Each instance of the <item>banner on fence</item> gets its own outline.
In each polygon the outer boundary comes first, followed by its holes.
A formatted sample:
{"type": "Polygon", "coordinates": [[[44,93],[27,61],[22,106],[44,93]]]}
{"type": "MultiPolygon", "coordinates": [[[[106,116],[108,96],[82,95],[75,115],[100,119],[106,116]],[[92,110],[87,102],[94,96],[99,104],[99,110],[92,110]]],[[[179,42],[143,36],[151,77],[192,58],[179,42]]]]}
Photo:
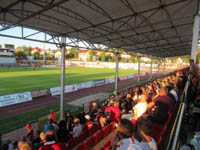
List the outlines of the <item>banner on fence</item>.
{"type": "MultiPolygon", "coordinates": [[[[71,85],[69,85],[65,86],[65,93],[73,92],[78,90],[77,87],[77,85],[75,84],[71,85]]],[[[52,96],[59,95],[61,92],[61,87],[53,87],[55,88],[50,88],[50,91],[52,96]]]]}
{"type": "Polygon", "coordinates": [[[120,82],[121,81],[126,80],[129,78],[126,76],[123,76],[119,77],[120,82]]]}
{"type": "Polygon", "coordinates": [[[18,93],[9,95],[1,96],[0,97],[0,107],[1,107],[14,104],[20,103],[28,101],[31,101],[32,99],[31,93],[29,92],[25,92],[21,93],[18,93]]]}
{"type": "Polygon", "coordinates": [[[115,79],[113,78],[108,78],[110,79],[105,79],[105,81],[107,84],[110,83],[114,83],[115,81],[115,79]]]}
{"type": "Polygon", "coordinates": [[[94,82],[92,81],[88,81],[90,82],[85,82],[84,84],[84,88],[89,88],[94,86],[94,82]]]}
{"type": "Polygon", "coordinates": [[[94,85],[97,86],[103,85],[106,84],[105,80],[96,80],[98,81],[94,81],[94,85]]]}
{"type": "Polygon", "coordinates": [[[132,75],[128,75],[127,78],[130,79],[135,77],[132,75]]]}

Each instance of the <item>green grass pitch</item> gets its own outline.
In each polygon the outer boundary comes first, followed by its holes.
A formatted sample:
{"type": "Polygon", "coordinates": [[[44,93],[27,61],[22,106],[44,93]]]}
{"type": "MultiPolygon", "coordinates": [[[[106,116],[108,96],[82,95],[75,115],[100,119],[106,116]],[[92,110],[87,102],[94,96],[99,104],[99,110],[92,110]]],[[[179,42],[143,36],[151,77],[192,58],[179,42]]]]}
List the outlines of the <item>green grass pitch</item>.
{"type": "MultiPolygon", "coordinates": [[[[47,89],[53,87],[60,86],[60,78],[61,68],[59,67],[48,67],[43,68],[36,68],[36,71],[31,68],[0,68],[0,95],[12,94],[13,93],[28,91],[32,91],[36,90],[47,89]]],[[[72,84],[90,81],[103,79],[110,78],[114,78],[115,74],[115,69],[103,68],[97,68],[75,67],[66,67],[65,85],[66,84],[68,85],[72,84]]],[[[119,76],[125,76],[137,73],[137,71],[135,70],[131,70],[119,69],[119,76]]]]}

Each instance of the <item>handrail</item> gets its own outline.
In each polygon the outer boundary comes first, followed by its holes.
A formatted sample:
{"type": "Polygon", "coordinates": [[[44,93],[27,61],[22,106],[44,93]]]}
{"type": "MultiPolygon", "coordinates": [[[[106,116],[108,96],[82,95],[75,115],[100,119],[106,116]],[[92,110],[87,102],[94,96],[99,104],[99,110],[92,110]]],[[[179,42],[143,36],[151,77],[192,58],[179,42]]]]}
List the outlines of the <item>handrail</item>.
{"type": "Polygon", "coordinates": [[[175,150],[179,135],[181,125],[183,118],[184,110],[185,106],[185,102],[184,104],[183,102],[180,115],[178,122],[178,125],[177,125],[175,134],[172,147],[172,148],[170,149],[175,150]]]}
{"type": "Polygon", "coordinates": [[[179,107],[179,109],[177,113],[176,119],[173,126],[172,131],[170,135],[169,141],[167,146],[167,150],[169,150],[171,143],[172,138],[174,137],[173,142],[172,140],[172,145],[170,150],[175,150],[177,143],[179,135],[181,125],[183,118],[184,112],[186,105],[187,97],[187,93],[190,82],[190,74],[187,79],[187,81],[184,88],[183,92],[180,99],[181,99],[181,103],[179,107]],[[178,124],[177,122],[178,120],[178,124]]]}

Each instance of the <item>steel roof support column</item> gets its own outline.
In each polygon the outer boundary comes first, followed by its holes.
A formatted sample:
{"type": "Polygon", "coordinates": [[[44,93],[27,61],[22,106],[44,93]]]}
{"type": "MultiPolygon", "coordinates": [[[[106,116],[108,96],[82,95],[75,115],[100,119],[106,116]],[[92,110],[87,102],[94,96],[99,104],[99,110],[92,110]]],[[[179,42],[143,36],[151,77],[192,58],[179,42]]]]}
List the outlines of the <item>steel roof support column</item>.
{"type": "Polygon", "coordinates": [[[158,76],[160,76],[160,60],[158,60],[158,76]]]}
{"type": "Polygon", "coordinates": [[[151,62],[150,73],[150,80],[152,78],[152,74],[153,62],[153,58],[151,58],[151,62]]]}
{"type": "Polygon", "coordinates": [[[115,94],[117,94],[118,88],[118,65],[119,61],[118,63],[119,59],[119,52],[117,52],[116,55],[116,62],[115,75],[115,94]]]}
{"type": "Polygon", "coordinates": [[[138,84],[140,84],[140,70],[141,60],[141,56],[139,56],[138,59],[138,84]]]}
{"type": "Polygon", "coordinates": [[[165,60],[164,58],[163,70],[163,75],[165,71],[165,69],[166,65],[165,67],[166,63],[165,65],[165,60]]]}
{"type": "Polygon", "coordinates": [[[61,67],[62,65],[61,74],[61,88],[60,103],[60,120],[63,120],[64,118],[64,101],[65,85],[65,51],[66,39],[65,37],[61,37],[61,67]]]}
{"type": "Polygon", "coordinates": [[[191,55],[191,59],[194,59],[195,64],[196,63],[197,49],[198,43],[199,29],[199,22],[200,20],[199,15],[196,15],[194,19],[193,32],[192,46],[191,55]]]}

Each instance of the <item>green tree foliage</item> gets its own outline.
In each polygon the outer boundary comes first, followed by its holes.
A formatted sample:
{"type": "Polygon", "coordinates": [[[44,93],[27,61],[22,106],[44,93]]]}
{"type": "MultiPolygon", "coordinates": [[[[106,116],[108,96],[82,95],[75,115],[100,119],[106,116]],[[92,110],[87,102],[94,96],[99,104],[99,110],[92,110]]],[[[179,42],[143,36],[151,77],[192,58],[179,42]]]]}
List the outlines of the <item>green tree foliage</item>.
{"type": "MultiPolygon", "coordinates": [[[[72,57],[77,59],[78,57],[78,52],[76,47],[72,47],[70,50],[70,54],[74,54],[73,55],[75,57],[72,57]]],[[[72,55],[71,55],[71,56],[72,56],[72,55]]]]}
{"type": "Polygon", "coordinates": [[[70,59],[75,58],[75,57],[73,53],[69,53],[65,55],[65,57],[66,59],[70,59]]]}
{"type": "Polygon", "coordinates": [[[40,59],[40,53],[38,52],[34,52],[36,53],[33,53],[34,58],[36,59],[40,59]]]}
{"type": "Polygon", "coordinates": [[[26,56],[25,52],[21,51],[19,51],[15,53],[15,56],[18,58],[26,58],[26,56]]]}
{"type": "Polygon", "coordinates": [[[106,54],[106,62],[113,62],[114,59],[113,58],[109,53],[107,56],[106,54]]]}
{"type": "Polygon", "coordinates": [[[94,51],[93,50],[89,50],[88,53],[89,57],[89,61],[93,61],[94,51]]]}
{"type": "Polygon", "coordinates": [[[135,56],[131,56],[131,62],[134,63],[138,63],[138,58],[135,56]]]}
{"type": "Polygon", "coordinates": [[[26,56],[31,56],[31,51],[32,47],[30,46],[20,46],[16,48],[16,51],[23,51],[24,52],[26,56]]]}
{"type": "Polygon", "coordinates": [[[101,62],[105,62],[106,58],[106,52],[102,51],[100,53],[100,58],[101,62]]]}

